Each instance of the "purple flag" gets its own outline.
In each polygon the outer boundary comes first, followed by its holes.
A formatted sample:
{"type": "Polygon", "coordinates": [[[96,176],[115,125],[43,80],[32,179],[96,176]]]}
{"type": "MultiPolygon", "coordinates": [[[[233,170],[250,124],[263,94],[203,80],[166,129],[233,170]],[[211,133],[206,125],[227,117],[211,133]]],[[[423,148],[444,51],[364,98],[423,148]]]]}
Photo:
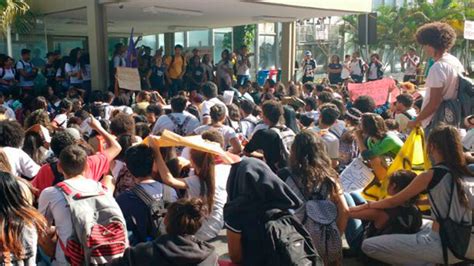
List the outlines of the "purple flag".
{"type": "Polygon", "coordinates": [[[128,48],[126,58],[125,57],[126,63],[126,67],[136,68],[138,67],[137,52],[133,38],[134,32],[134,28],[132,28],[129,40],[128,48]]]}

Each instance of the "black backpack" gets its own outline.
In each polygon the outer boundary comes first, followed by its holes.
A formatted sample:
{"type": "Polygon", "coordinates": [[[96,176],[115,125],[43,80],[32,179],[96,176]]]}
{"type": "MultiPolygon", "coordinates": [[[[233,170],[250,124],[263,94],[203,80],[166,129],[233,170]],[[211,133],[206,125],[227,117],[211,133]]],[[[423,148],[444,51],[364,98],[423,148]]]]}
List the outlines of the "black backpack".
{"type": "Polygon", "coordinates": [[[191,119],[191,116],[186,116],[186,117],[183,122],[183,123],[180,124],[175,117],[170,114],[167,115],[176,127],[174,131],[173,129],[173,132],[181,136],[186,136],[185,126],[188,124],[191,119]]]}
{"type": "Polygon", "coordinates": [[[263,216],[264,232],[262,251],[266,259],[266,265],[272,266],[303,265],[323,265],[323,264],[314,247],[311,238],[309,234],[295,217],[288,212],[275,209],[264,212],[263,216]]]}
{"type": "Polygon", "coordinates": [[[144,188],[137,184],[130,190],[145,204],[149,211],[149,223],[151,226],[151,228],[147,228],[147,236],[137,236],[142,242],[147,241],[149,238],[154,239],[158,236],[165,233],[164,228],[164,217],[167,211],[166,206],[171,200],[170,192],[167,186],[163,185],[163,196],[159,201],[153,198],[146,192],[144,188]]]}

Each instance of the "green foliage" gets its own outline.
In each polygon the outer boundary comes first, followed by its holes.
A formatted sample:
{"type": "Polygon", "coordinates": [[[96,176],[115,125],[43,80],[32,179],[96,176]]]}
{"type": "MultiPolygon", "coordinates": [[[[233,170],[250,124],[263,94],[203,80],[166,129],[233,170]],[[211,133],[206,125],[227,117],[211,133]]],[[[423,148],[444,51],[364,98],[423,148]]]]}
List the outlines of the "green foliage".
{"type": "Polygon", "coordinates": [[[25,0],[0,0],[0,25],[2,33],[6,33],[8,27],[10,27],[13,31],[17,33],[24,34],[29,32],[35,27],[36,21],[35,15],[30,11],[30,7],[25,0]]]}

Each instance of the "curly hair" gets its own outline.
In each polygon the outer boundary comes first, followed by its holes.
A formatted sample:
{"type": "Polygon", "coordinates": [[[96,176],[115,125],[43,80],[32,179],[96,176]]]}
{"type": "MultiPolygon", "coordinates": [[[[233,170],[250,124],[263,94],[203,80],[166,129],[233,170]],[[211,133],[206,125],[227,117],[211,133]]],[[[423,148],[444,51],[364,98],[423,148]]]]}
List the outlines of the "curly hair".
{"type": "Polygon", "coordinates": [[[362,116],[361,120],[362,128],[365,134],[366,134],[370,137],[371,137],[375,138],[379,140],[383,139],[386,135],[388,131],[384,120],[380,115],[372,113],[364,113],[362,116]]]}
{"type": "Polygon", "coordinates": [[[452,27],[449,24],[441,22],[432,22],[434,23],[429,23],[422,26],[418,29],[415,36],[418,43],[422,45],[428,45],[432,47],[437,50],[448,50],[454,46],[456,39],[456,33],[452,27]]]}
{"type": "Polygon", "coordinates": [[[25,134],[24,130],[20,124],[18,122],[14,121],[10,121],[4,120],[5,121],[0,121],[0,147],[11,147],[18,148],[22,146],[25,134]]]}
{"type": "Polygon", "coordinates": [[[38,109],[27,116],[24,123],[24,127],[28,129],[29,128],[36,124],[39,124],[47,128],[51,127],[50,126],[50,120],[48,112],[42,109],[38,109]]]}
{"type": "Polygon", "coordinates": [[[124,113],[119,113],[112,119],[110,125],[110,129],[111,133],[117,136],[124,134],[135,135],[135,122],[132,116],[124,113]]]}

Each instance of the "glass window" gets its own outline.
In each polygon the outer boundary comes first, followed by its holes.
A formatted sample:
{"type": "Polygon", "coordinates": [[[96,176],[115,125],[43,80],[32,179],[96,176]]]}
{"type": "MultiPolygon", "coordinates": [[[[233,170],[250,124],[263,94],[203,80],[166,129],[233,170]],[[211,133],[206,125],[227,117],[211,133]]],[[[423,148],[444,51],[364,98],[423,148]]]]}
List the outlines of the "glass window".
{"type": "Polygon", "coordinates": [[[269,36],[261,35],[258,37],[259,41],[259,68],[262,69],[266,69],[275,68],[276,64],[275,60],[276,56],[275,51],[275,36],[269,36]]]}
{"type": "Polygon", "coordinates": [[[209,30],[201,30],[197,31],[191,31],[187,32],[188,36],[187,41],[188,39],[188,47],[204,47],[209,46],[209,30]]]}
{"type": "Polygon", "coordinates": [[[179,44],[183,46],[183,47],[185,46],[184,41],[184,32],[176,32],[174,33],[175,41],[175,45],[178,45],[179,44]]]}
{"type": "Polygon", "coordinates": [[[155,50],[157,48],[157,44],[156,35],[145,35],[147,36],[143,36],[143,38],[141,42],[141,44],[149,47],[153,50],[155,50]]]}
{"type": "Polygon", "coordinates": [[[164,34],[158,34],[158,40],[157,49],[160,49],[158,48],[163,47],[163,50],[165,45],[164,34]]]}
{"type": "Polygon", "coordinates": [[[215,29],[214,32],[214,62],[217,63],[221,60],[221,54],[224,49],[229,49],[231,52],[232,48],[232,28],[223,28],[219,29],[215,29]]]}

